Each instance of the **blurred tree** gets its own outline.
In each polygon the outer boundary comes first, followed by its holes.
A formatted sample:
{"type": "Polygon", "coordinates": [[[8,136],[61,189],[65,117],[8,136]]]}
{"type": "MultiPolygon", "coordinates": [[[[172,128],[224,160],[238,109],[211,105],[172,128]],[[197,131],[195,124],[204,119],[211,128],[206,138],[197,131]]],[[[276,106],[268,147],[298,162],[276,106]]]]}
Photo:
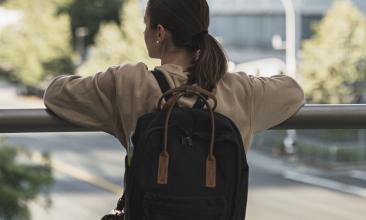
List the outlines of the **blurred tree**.
{"type": "Polygon", "coordinates": [[[72,59],[72,50],[70,46],[70,39],[69,20],[67,15],[57,15],[57,6],[53,1],[35,0],[8,0],[4,5],[5,7],[19,11],[22,15],[22,19],[16,24],[3,29],[0,33],[0,69],[4,72],[8,72],[15,79],[25,84],[34,86],[51,74],[70,73],[74,73],[74,65],[72,59]]]}
{"type": "MultiPolygon", "coordinates": [[[[1,140],[0,147],[0,219],[13,220],[27,220],[31,218],[27,203],[37,198],[37,195],[42,192],[46,192],[51,186],[53,182],[52,171],[49,164],[41,164],[32,162],[31,157],[32,156],[30,152],[13,146],[9,146],[2,141],[1,140]]],[[[50,206],[50,201],[48,197],[45,205],[50,206]]],[[[46,160],[48,158],[42,158],[46,160]]]]}
{"type": "Polygon", "coordinates": [[[358,86],[366,80],[366,20],[364,16],[352,2],[347,0],[340,0],[335,2],[327,13],[323,20],[314,26],[315,34],[313,38],[304,42],[300,67],[300,80],[302,80],[305,92],[311,103],[349,103],[353,101],[357,95],[363,92],[365,86],[358,86]]]}
{"type": "Polygon", "coordinates": [[[109,66],[124,63],[130,63],[143,62],[152,67],[157,64],[150,59],[149,59],[145,45],[143,35],[144,29],[143,18],[138,0],[125,0],[122,7],[121,18],[122,23],[119,27],[116,23],[103,23],[100,30],[96,38],[96,45],[90,49],[90,53],[86,63],[79,68],[78,72],[88,74],[92,74],[101,70],[105,69],[109,66]]]}
{"type": "Polygon", "coordinates": [[[101,22],[111,21],[120,24],[120,20],[119,16],[121,7],[123,0],[59,0],[54,0],[59,6],[61,12],[65,12],[70,15],[71,21],[71,27],[72,31],[73,41],[74,48],[77,48],[77,29],[80,27],[84,27],[88,29],[88,34],[84,42],[86,46],[93,44],[95,36],[99,30],[101,22]]]}

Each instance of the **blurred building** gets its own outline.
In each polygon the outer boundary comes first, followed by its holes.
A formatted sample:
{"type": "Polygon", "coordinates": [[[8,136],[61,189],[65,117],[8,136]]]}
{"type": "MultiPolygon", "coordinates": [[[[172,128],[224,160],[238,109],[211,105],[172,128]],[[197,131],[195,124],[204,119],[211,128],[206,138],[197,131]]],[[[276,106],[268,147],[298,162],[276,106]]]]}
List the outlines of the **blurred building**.
{"type": "MultiPolygon", "coordinates": [[[[222,42],[228,52],[230,59],[236,62],[244,62],[258,59],[273,58],[278,58],[285,61],[285,52],[282,50],[273,50],[272,41],[273,36],[278,35],[285,41],[285,17],[284,8],[280,0],[208,0],[210,6],[212,19],[210,31],[222,42]]],[[[302,40],[311,37],[313,33],[311,27],[313,23],[320,20],[334,0],[293,0],[296,16],[296,47],[299,52],[302,40]]],[[[366,0],[353,0],[360,10],[366,13],[366,0]]]]}

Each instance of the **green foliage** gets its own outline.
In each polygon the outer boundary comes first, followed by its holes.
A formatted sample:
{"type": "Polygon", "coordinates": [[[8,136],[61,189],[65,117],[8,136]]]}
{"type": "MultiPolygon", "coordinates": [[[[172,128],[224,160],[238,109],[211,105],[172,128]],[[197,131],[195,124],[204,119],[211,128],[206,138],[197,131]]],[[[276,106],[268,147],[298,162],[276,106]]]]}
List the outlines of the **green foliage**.
{"type": "Polygon", "coordinates": [[[13,220],[14,219],[26,220],[30,219],[30,214],[27,203],[37,198],[38,193],[44,192],[49,189],[53,182],[52,171],[49,164],[40,164],[32,162],[31,157],[31,153],[26,150],[7,145],[1,142],[0,151],[0,219],[13,220]]]}
{"type": "Polygon", "coordinates": [[[144,62],[147,64],[152,66],[156,64],[149,59],[143,37],[144,28],[143,19],[139,5],[139,1],[135,0],[125,0],[121,16],[122,23],[119,27],[116,23],[107,23],[103,24],[96,38],[96,45],[92,48],[87,62],[80,68],[78,72],[92,74],[101,70],[105,69],[109,66],[124,63],[131,63],[144,62]]]}
{"type": "Polygon", "coordinates": [[[300,67],[300,71],[306,95],[311,103],[349,103],[353,101],[356,95],[362,93],[365,87],[361,84],[366,78],[366,19],[353,3],[347,0],[337,0],[332,6],[322,21],[314,27],[316,33],[312,39],[305,41],[303,45],[302,60],[300,67]]]}
{"type": "Polygon", "coordinates": [[[68,7],[76,0],[50,0],[57,4],[59,8],[63,9],[68,7]]]}
{"type": "Polygon", "coordinates": [[[51,74],[55,74],[74,73],[74,67],[72,57],[72,50],[69,44],[70,40],[69,20],[66,15],[57,15],[57,6],[53,1],[35,0],[12,0],[6,2],[5,5],[7,8],[19,11],[22,16],[21,20],[16,24],[3,29],[0,33],[0,69],[4,72],[10,72],[15,79],[25,84],[34,86],[51,74]]]}
{"type": "Polygon", "coordinates": [[[54,0],[59,6],[62,12],[66,12],[70,16],[71,20],[71,26],[73,38],[74,46],[76,43],[76,29],[79,27],[86,27],[89,32],[86,38],[85,42],[85,46],[87,46],[94,43],[95,36],[99,30],[101,22],[112,21],[118,24],[120,23],[119,16],[122,3],[122,0],[59,0],[54,0]]]}

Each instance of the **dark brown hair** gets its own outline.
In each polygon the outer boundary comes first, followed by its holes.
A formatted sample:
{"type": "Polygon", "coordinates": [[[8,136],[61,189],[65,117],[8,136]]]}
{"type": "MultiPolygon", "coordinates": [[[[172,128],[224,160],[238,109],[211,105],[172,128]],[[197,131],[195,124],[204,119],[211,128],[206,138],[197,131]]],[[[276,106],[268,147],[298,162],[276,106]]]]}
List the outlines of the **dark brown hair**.
{"type": "Polygon", "coordinates": [[[185,48],[193,52],[197,52],[197,56],[188,70],[190,72],[189,83],[196,83],[203,88],[210,89],[214,88],[219,81],[227,71],[227,60],[222,48],[215,38],[208,33],[208,29],[210,21],[209,14],[209,7],[206,0],[149,0],[147,9],[150,20],[151,28],[155,29],[159,23],[161,25],[172,33],[173,41],[176,47],[185,48]]]}

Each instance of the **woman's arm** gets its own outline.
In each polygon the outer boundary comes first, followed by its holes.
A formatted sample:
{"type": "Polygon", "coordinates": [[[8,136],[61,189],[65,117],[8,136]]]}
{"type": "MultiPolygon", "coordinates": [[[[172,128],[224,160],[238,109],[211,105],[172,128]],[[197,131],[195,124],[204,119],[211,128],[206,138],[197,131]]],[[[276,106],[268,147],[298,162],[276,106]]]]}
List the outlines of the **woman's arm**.
{"type": "Polygon", "coordinates": [[[113,135],[115,132],[115,125],[114,121],[115,115],[114,104],[115,94],[114,73],[118,67],[112,67],[104,72],[97,73],[94,76],[84,77],[74,75],[70,76],[61,76],[54,79],[46,90],[44,97],[44,102],[47,108],[60,117],[75,124],[89,128],[104,131],[113,135]]]}
{"type": "Polygon", "coordinates": [[[300,86],[295,80],[288,76],[282,75],[278,75],[270,77],[255,77],[249,76],[249,83],[251,87],[252,94],[251,95],[252,100],[251,119],[252,131],[255,133],[265,130],[281,123],[293,115],[305,102],[304,92],[300,86]]]}

